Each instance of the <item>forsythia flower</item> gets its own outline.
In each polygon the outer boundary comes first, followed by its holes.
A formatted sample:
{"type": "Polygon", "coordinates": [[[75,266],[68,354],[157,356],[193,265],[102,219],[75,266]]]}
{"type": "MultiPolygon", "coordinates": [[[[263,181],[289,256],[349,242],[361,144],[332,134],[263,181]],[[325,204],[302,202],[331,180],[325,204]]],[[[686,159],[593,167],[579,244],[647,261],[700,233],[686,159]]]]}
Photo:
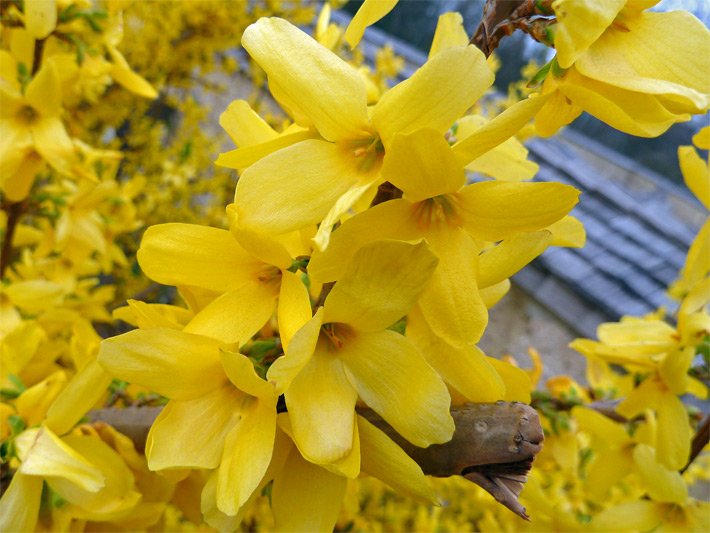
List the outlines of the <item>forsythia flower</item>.
{"type": "Polygon", "coordinates": [[[382,181],[380,169],[396,133],[408,134],[423,128],[430,128],[442,135],[489,87],[493,79],[480,50],[470,46],[449,48],[434,56],[408,80],[387,91],[369,113],[367,106],[367,93],[364,81],[355,69],[286,21],[274,18],[260,20],[245,30],[242,45],[267,73],[272,94],[302,127],[314,127],[322,138],[305,140],[273,152],[245,170],[239,180],[235,194],[235,203],[240,225],[275,234],[283,233],[321,222],[315,241],[319,248],[325,248],[333,224],[364,194],[382,181]],[[264,201],[270,204],[269,210],[260,209],[264,201]],[[293,49],[301,51],[296,58],[292,54],[293,49]]]}
{"type": "Polygon", "coordinates": [[[541,134],[550,135],[585,111],[621,131],[644,137],[655,137],[667,130],[672,124],[689,120],[691,114],[704,113],[710,104],[710,48],[710,31],[690,13],[677,11],[662,13],[643,11],[657,2],[637,2],[633,0],[612,0],[604,2],[589,2],[585,0],[556,0],[552,5],[558,21],[554,28],[554,41],[557,55],[543,86],[543,94],[550,98],[536,118],[536,127],[541,134]]]}
{"type": "MultiPolygon", "coordinates": [[[[440,259],[439,265],[418,303],[418,310],[436,334],[454,346],[476,343],[480,338],[487,323],[487,311],[480,297],[477,269],[483,241],[503,241],[502,247],[513,246],[521,265],[496,263],[495,272],[501,278],[484,282],[483,287],[492,285],[511,275],[521,266],[543,251],[551,236],[549,232],[534,234],[565,216],[577,202],[578,192],[571,187],[552,183],[508,183],[491,181],[467,185],[463,168],[443,137],[433,130],[423,129],[408,135],[396,134],[381,173],[384,178],[403,191],[403,198],[382,203],[348,220],[332,234],[329,248],[324,253],[315,252],[308,271],[316,280],[324,282],[336,280],[348,259],[361,246],[372,241],[385,238],[405,240],[426,239],[440,259]],[[526,236],[526,251],[515,245],[512,238],[524,232],[526,236]],[[530,241],[541,240],[541,246],[531,246],[530,241]]],[[[489,251],[481,256],[480,261],[485,262],[496,254],[489,251]]]]}
{"type": "Polygon", "coordinates": [[[362,247],[353,257],[344,273],[327,297],[323,306],[290,340],[284,357],[277,359],[269,369],[268,378],[284,391],[296,442],[306,458],[317,463],[330,463],[343,458],[352,450],[355,421],[355,405],[359,397],[377,412],[406,439],[419,446],[445,442],[451,438],[454,427],[449,411],[450,398],[442,380],[429,365],[413,343],[398,333],[387,329],[410,310],[436,266],[437,260],[423,242],[415,245],[394,241],[380,241],[362,247]]]}

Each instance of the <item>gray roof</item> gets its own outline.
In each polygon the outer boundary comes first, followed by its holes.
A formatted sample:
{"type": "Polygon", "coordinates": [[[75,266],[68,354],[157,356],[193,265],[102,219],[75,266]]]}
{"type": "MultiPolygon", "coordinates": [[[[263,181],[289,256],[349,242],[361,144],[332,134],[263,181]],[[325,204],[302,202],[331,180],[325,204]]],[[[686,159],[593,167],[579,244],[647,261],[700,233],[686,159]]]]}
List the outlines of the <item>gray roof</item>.
{"type": "MultiPolygon", "coordinates": [[[[587,232],[587,245],[581,249],[552,248],[513,277],[513,281],[580,335],[594,337],[599,323],[616,320],[624,315],[643,315],[664,305],[671,312],[676,305],[665,293],[667,287],[678,275],[689,246],[707,213],[688,191],[619,153],[571,129],[566,129],[552,139],[534,138],[526,142],[531,158],[541,166],[535,181],[554,181],[572,185],[582,192],[580,202],[572,213],[583,222],[587,232]]],[[[407,62],[400,78],[406,78],[426,60],[426,54],[375,28],[368,28],[361,45],[365,57],[371,60],[379,47],[388,44],[407,62]]],[[[346,26],[350,18],[342,12],[333,12],[333,21],[346,26]]]]}
{"type": "Polygon", "coordinates": [[[550,248],[537,260],[512,279],[553,311],[579,333],[587,336],[594,335],[597,324],[602,321],[616,320],[623,315],[643,315],[663,306],[672,311],[676,304],[666,296],[666,288],[677,276],[683,265],[687,250],[705,216],[702,206],[684,189],[589,138],[570,130],[565,130],[560,136],[549,139],[532,139],[527,144],[532,159],[540,165],[536,181],[555,181],[572,185],[582,191],[581,199],[573,214],[583,222],[587,232],[587,244],[582,248],[550,248]]]}

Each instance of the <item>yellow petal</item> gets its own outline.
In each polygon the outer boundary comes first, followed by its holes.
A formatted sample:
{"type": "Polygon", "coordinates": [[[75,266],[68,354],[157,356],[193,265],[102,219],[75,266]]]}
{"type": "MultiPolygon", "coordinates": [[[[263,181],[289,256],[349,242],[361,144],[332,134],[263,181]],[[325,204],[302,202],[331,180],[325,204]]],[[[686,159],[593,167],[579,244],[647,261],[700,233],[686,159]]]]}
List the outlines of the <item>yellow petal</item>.
{"type": "Polygon", "coordinates": [[[470,185],[461,190],[458,194],[464,227],[472,236],[489,241],[497,241],[522,231],[536,231],[546,227],[566,216],[578,201],[579,191],[570,186],[557,183],[513,183],[488,181],[470,185]]]}
{"type": "Polygon", "coordinates": [[[673,394],[667,392],[660,397],[657,405],[658,423],[660,429],[657,434],[656,449],[656,457],[659,462],[669,469],[677,471],[684,467],[687,463],[690,451],[690,445],[692,438],[692,430],[689,423],[687,411],[681,400],[673,394]]]}
{"type": "MultiPolygon", "coordinates": [[[[24,28],[9,29],[9,46],[12,57],[17,60],[9,65],[13,68],[12,77],[15,81],[17,77],[17,66],[23,63],[29,73],[34,68],[35,38],[31,33],[24,28]]],[[[17,88],[19,93],[19,84],[16,80],[11,86],[17,88]]]]}
{"type": "MultiPolygon", "coordinates": [[[[111,68],[110,75],[114,81],[133,93],[148,99],[154,99],[158,97],[158,93],[152,85],[141,76],[131,69],[115,63],[111,68]]],[[[119,53],[117,50],[115,53],[119,53]]]]}
{"type": "Polygon", "coordinates": [[[216,468],[220,463],[225,440],[229,432],[238,422],[245,395],[236,390],[231,386],[222,386],[196,399],[185,401],[171,400],[163,409],[152,425],[146,441],[146,456],[151,470],[161,470],[171,468],[216,468]]]}
{"type": "Polygon", "coordinates": [[[242,45],[267,73],[270,83],[275,83],[291,102],[297,102],[299,108],[314,124],[323,137],[331,141],[358,137],[365,131],[368,123],[366,106],[367,102],[365,85],[355,69],[300,30],[283,19],[273,18],[262,18],[247,28],[242,37],[242,45]],[[297,55],[293,55],[294,50],[300,51],[297,55]]]}
{"type": "Polygon", "coordinates": [[[399,241],[378,241],[364,246],[357,251],[350,262],[346,271],[327,297],[324,307],[324,322],[346,323],[359,331],[375,331],[384,329],[406,315],[417,300],[437,265],[436,257],[425,243],[411,244],[399,241]]]}
{"type": "Polygon", "coordinates": [[[554,43],[559,64],[563,68],[569,68],[605,31],[612,23],[625,4],[627,0],[608,0],[601,2],[593,0],[557,0],[552,4],[558,22],[554,30],[554,43]]]}
{"type": "Polygon", "coordinates": [[[14,402],[18,413],[24,420],[27,426],[33,426],[42,422],[48,409],[62,389],[65,387],[67,379],[66,374],[63,370],[57,370],[38,383],[24,390],[20,396],[14,402]]]}
{"type": "Polygon", "coordinates": [[[112,379],[110,375],[99,365],[97,360],[93,359],[78,372],[56,398],[50,407],[44,422],[46,426],[57,434],[63,434],[69,431],[100,399],[104,394],[112,379]]]}
{"type": "Polygon", "coordinates": [[[330,353],[327,339],[321,339],[311,359],[293,380],[285,393],[286,402],[290,416],[294,439],[306,459],[316,463],[331,463],[344,458],[350,451],[353,445],[353,430],[357,393],[346,377],[341,360],[330,353]]]}
{"type": "Polygon", "coordinates": [[[692,141],[695,146],[700,149],[706,150],[710,150],[710,126],[706,126],[702,128],[693,136],[692,141]]]}
{"type": "Polygon", "coordinates": [[[687,488],[679,472],[665,468],[660,463],[656,461],[656,453],[652,447],[644,444],[639,444],[634,448],[633,457],[638,469],[639,474],[649,495],[653,500],[665,502],[670,502],[682,505],[685,503],[688,497],[687,488]]]}
{"type": "Polygon", "coordinates": [[[423,353],[428,363],[432,366],[448,385],[454,388],[469,401],[482,403],[498,401],[505,396],[505,384],[485,355],[478,347],[470,345],[456,346],[447,343],[433,333],[421,316],[420,309],[416,308],[408,316],[406,334],[423,353]]]}
{"type": "Polygon", "coordinates": [[[21,435],[27,442],[19,442],[20,438],[15,439],[22,462],[17,472],[28,475],[65,479],[84,491],[96,492],[105,485],[105,477],[99,469],[86,458],[60,439],[55,434],[45,427],[41,427],[35,430],[29,430],[21,435]]]}
{"type": "Polygon", "coordinates": [[[482,300],[488,309],[490,309],[496,305],[509,291],[511,287],[511,284],[508,278],[496,284],[483,288],[479,288],[479,293],[482,300]]]}
{"type": "Polygon", "coordinates": [[[472,238],[461,228],[452,228],[447,231],[429,235],[428,239],[439,258],[439,264],[419,299],[417,306],[432,331],[448,343],[459,347],[477,342],[482,335],[488,322],[488,312],[478,292],[476,276],[479,250],[472,238]]]}
{"type": "Polygon", "coordinates": [[[32,475],[25,475],[17,471],[13,476],[7,488],[0,499],[0,531],[10,532],[15,531],[19,532],[34,531],[38,517],[43,484],[43,478],[32,475]]]}
{"type": "Polygon", "coordinates": [[[347,478],[333,474],[322,468],[303,460],[296,449],[292,449],[280,474],[276,477],[271,494],[276,531],[301,531],[330,533],[334,528],[346,490],[347,478]]]}
{"type": "Polygon", "coordinates": [[[244,344],[269,320],[275,310],[279,287],[278,279],[270,283],[262,283],[256,280],[245,284],[237,289],[225,293],[214,300],[198,313],[194,317],[185,327],[183,331],[216,339],[227,344],[235,343],[244,344]]]}
{"type": "Polygon", "coordinates": [[[686,121],[691,117],[686,113],[674,113],[664,105],[662,98],[652,95],[625,89],[582,76],[574,69],[570,69],[565,75],[560,91],[574,103],[593,116],[615,128],[626,133],[642,137],[654,137],[663,133],[674,123],[686,121]]]}
{"type": "MultiPolygon", "coordinates": [[[[467,164],[465,169],[504,181],[520,181],[532,178],[537,173],[539,166],[535,163],[527,159],[528,151],[519,140],[512,137],[467,164]]],[[[457,121],[456,140],[461,141],[470,136],[489,121],[483,117],[472,114],[457,121]]]]}
{"type": "Polygon", "coordinates": [[[144,234],[137,257],[142,270],[153,280],[169,285],[184,285],[195,286],[221,292],[238,288],[253,279],[253,274],[263,264],[240,247],[229,231],[210,227],[189,224],[171,223],[151,226],[144,234]]]}
{"type": "Polygon", "coordinates": [[[519,401],[525,403],[530,403],[532,384],[529,374],[523,370],[510,364],[491,357],[488,360],[494,368],[505,384],[506,388],[505,401],[519,401]]]}
{"type": "Polygon", "coordinates": [[[469,42],[469,37],[463,25],[463,18],[460,13],[454,12],[449,12],[439,16],[431,46],[429,52],[429,58],[430,58],[442,51],[451,48],[459,46],[466,46],[469,42]]]}
{"type": "Polygon", "coordinates": [[[239,244],[247,251],[268,265],[272,265],[277,267],[282,270],[288,269],[291,265],[292,259],[282,242],[271,236],[249,228],[244,228],[239,225],[238,217],[235,218],[230,225],[230,229],[239,244]]]}
{"type": "MultiPolygon", "coordinates": [[[[335,224],[368,192],[375,183],[375,181],[367,180],[352,186],[337,199],[323,219],[315,235],[312,240],[318,250],[323,250],[328,247],[331,233],[335,224]]],[[[380,182],[380,177],[376,179],[380,182]]]]}
{"type": "Polygon", "coordinates": [[[421,232],[416,226],[412,217],[412,204],[404,200],[396,199],[379,204],[356,215],[346,221],[332,233],[328,247],[325,251],[315,250],[308,265],[309,276],[320,282],[328,282],[341,278],[354,253],[366,244],[380,239],[393,239],[407,241],[421,238],[421,232]]]}
{"type": "Polygon", "coordinates": [[[185,400],[196,398],[209,392],[220,386],[226,379],[220,360],[219,342],[208,338],[170,329],[155,328],[148,330],[136,330],[104,340],[101,345],[98,361],[110,374],[124,380],[141,385],[170,398],[185,400]]]}
{"type": "Polygon", "coordinates": [[[61,86],[56,68],[54,62],[50,62],[42,66],[27,87],[25,94],[26,99],[31,106],[38,111],[43,118],[48,117],[57,117],[61,111],[62,94],[60,88],[61,86]]]}
{"type": "Polygon", "coordinates": [[[268,380],[276,385],[277,391],[281,393],[288,388],[294,378],[310,360],[316,348],[323,319],[323,308],[321,307],[312,318],[297,331],[292,337],[287,351],[284,356],[278,358],[271,366],[267,374],[268,380]]]}
{"type": "Polygon", "coordinates": [[[71,167],[75,162],[74,147],[70,138],[62,122],[56,117],[47,117],[32,124],[31,128],[36,151],[53,167],[58,171],[64,174],[69,174],[71,171],[71,167]]]}
{"type": "Polygon", "coordinates": [[[247,357],[240,353],[221,350],[221,359],[225,372],[232,384],[240,390],[254,397],[267,399],[275,396],[273,386],[258,376],[251,360],[247,357]]]}
{"type": "Polygon", "coordinates": [[[592,530],[597,531],[603,531],[615,533],[619,531],[620,523],[624,527],[634,531],[651,531],[657,528],[663,519],[661,511],[656,503],[648,500],[638,500],[636,501],[626,502],[604,509],[598,514],[592,517],[590,525],[592,530]]]}
{"type": "Polygon", "coordinates": [[[343,147],[318,140],[307,140],[278,151],[261,160],[244,171],[238,182],[235,194],[235,203],[240,225],[248,227],[255,227],[264,232],[278,234],[296,230],[321,221],[338,199],[357,183],[361,175],[357,165],[359,160],[343,147]],[[265,203],[269,204],[269,209],[262,209],[265,203]]]}
{"type": "Polygon", "coordinates": [[[693,147],[687,146],[682,146],[678,148],[678,156],[681,170],[686,185],[706,208],[710,211],[710,169],[707,162],[702,159],[693,147]]]}
{"type": "Polygon", "coordinates": [[[399,0],[365,0],[360,7],[350,22],[345,32],[344,37],[345,41],[353,48],[358,44],[362,37],[366,28],[379,20],[389,13],[394,7],[399,0]]]}
{"type": "MultiPolygon", "coordinates": [[[[357,478],[360,473],[360,463],[361,457],[360,440],[358,426],[354,419],[353,432],[353,440],[350,452],[340,459],[334,462],[329,463],[319,464],[323,468],[334,474],[353,479],[357,478]]],[[[278,418],[278,427],[291,437],[289,438],[294,439],[290,418],[287,416],[278,418]]],[[[305,457],[303,450],[299,449],[302,457],[305,457]]],[[[298,441],[293,440],[297,447],[299,446],[298,441]]]]}
{"type": "Polygon", "coordinates": [[[240,170],[245,169],[268,155],[281,149],[308,139],[313,139],[318,135],[310,130],[305,130],[281,135],[271,140],[257,144],[245,146],[229,151],[220,154],[215,162],[216,165],[240,170]]]}
{"type": "Polygon", "coordinates": [[[549,96],[547,101],[535,116],[535,129],[538,134],[543,137],[549,137],[555,134],[559,129],[572,123],[583,111],[582,107],[576,104],[561,91],[555,89],[549,96]]]}
{"type": "Polygon", "coordinates": [[[288,353],[288,347],[291,339],[298,330],[307,322],[312,318],[312,313],[310,301],[307,288],[302,281],[300,274],[286,271],[283,271],[278,304],[278,316],[279,334],[284,351],[288,353]]]}
{"type": "Polygon", "coordinates": [[[276,396],[270,398],[253,400],[251,405],[243,411],[241,420],[231,431],[226,440],[221,464],[218,471],[216,492],[217,506],[224,514],[235,515],[258,487],[271,461],[276,429],[276,396]]]}
{"type": "Polygon", "coordinates": [[[656,353],[665,351],[674,347],[677,341],[675,337],[676,333],[675,328],[661,320],[639,319],[627,319],[620,322],[604,323],[597,328],[597,333],[600,341],[607,344],[612,345],[643,344],[648,351],[656,353]]]}
{"type": "Polygon", "coordinates": [[[29,33],[36,39],[44,39],[55,29],[57,21],[57,7],[56,0],[26,0],[24,4],[25,12],[25,26],[29,33]]]}
{"type": "Polygon", "coordinates": [[[410,340],[390,330],[374,333],[359,333],[347,341],[339,353],[350,380],[354,385],[363,401],[376,411],[402,436],[417,446],[425,447],[431,444],[447,442],[453,434],[454,424],[449,411],[450,399],[446,386],[410,340]]]}
{"type": "Polygon", "coordinates": [[[478,282],[480,288],[490,287],[510,277],[541,254],[551,244],[552,236],[548,230],[527,233],[522,233],[506,239],[492,248],[488,249],[480,256],[478,282]]]}
{"type": "Polygon", "coordinates": [[[464,46],[444,50],[430,59],[408,79],[386,92],[376,105],[372,116],[372,120],[386,148],[396,133],[408,134],[423,128],[430,128],[443,135],[452,125],[491,85],[494,77],[488,66],[484,54],[475,46],[464,46]]]}
{"type": "Polygon", "coordinates": [[[447,142],[441,134],[431,129],[423,129],[407,135],[396,134],[385,158],[382,170],[383,178],[402,190],[406,199],[412,202],[418,202],[438,195],[456,192],[465,184],[464,170],[452,152],[447,142]]]}
{"type": "Polygon", "coordinates": [[[629,474],[632,466],[630,463],[631,455],[630,450],[611,449],[607,450],[599,451],[588,466],[584,486],[585,490],[594,501],[604,503],[609,496],[609,490],[629,474]]]}
{"type": "Polygon", "coordinates": [[[630,442],[630,438],[624,427],[597,411],[585,407],[577,406],[572,409],[571,414],[579,426],[581,431],[591,434],[593,438],[599,439],[605,446],[614,447],[620,447],[626,443],[630,442]]]}
{"type": "Polygon", "coordinates": [[[85,516],[87,520],[95,519],[104,520],[119,516],[134,507],[142,496],[133,489],[135,481],[132,473],[128,466],[117,452],[98,437],[91,435],[70,435],[63,438],[66,444],[94,464],[104,476],[105,484],[99,491],[88,491],[84,488],[63,477],[55,478],[50,476],[47,481],[51,489],[61,497],[80,509],[79,516],[85,516]]]}
{"type": "Polygon", "coordinates": [[[148,329],[158,327],[162,327],[176,329],[182,329],[187,322],[193,317],[193,313],[188,309],[172,305],[162,304],[150,304],[135,300],[129,299],[127,302],[128,306],[117,308],[113,313],[113,317],[121,320],[141,329],[148,329]]]}
{"type": "Polygon", "coordinates": [[[575,217],[571,216],[565,216],[560,220],[545,228],[552,233],[552,241],[549,246],[559,246],[580,248],[584,246],[586,242],[586,231],[581,221],[575,217]]]}
{"type": "Polygon", "coordinates": [[[647,378],[638,386],[630,392],[624,400],[617,406],[616,411],[623,416],[630,419],[642,413],[647,409],[654,409],[658,407],[659,400],[662,396],[662,392],[659,388],[656,380],[647,378]]]}
{"type": "Polygon", "coordinates": [[[623,89],[656,95],[666,95],[682,105],[685,112],[702,113],[707,108],[710,91],[710,56],[697,50],[710,50],[710,33],[703,23],[688,12],[675,11],[663,13],[647,12],[624,21],[627,29],[610,28],[576,63],[576,69],[583,75],[623,89]]]}
{"type": "Polygon", "coordinates": [[[224,112],[219,116],[219,124],[228,134],[237,146],[251,146],[269,141],[278,137],[278,133],[254,111],[246,100],[234,100],[228,106],[224,112]]]}
{"type": "Polygon", "coordinates": [[[376,477],[400,493],[432,503],[438,503],[438,499],[432,487],[424,475],[420,466],[412,459],[384,433],[359,415],[357,420],[360,436],[360,442],[362,458],[362,470],[370,475],[376,477]]]}
{"type": "Polygon", "coordinates": [[[453,146],[454,152],[460,159],[462,165],[467,165],[477,158],[509,139],[524,127],[535,115],[549,99],[549,95],[541,96],[537,95],[518,102],[494,118],[478,129],[471,135],[453,146]]]}
{"type": "Polygon", "coordinates": [[[688,373],[695,355],[695,347],[687,347],[680,350],[675,350],[667,353],[659,367],[659,374],[668,388],[676,395],[684,395],[688,387],[689,378],[688,373]]]}

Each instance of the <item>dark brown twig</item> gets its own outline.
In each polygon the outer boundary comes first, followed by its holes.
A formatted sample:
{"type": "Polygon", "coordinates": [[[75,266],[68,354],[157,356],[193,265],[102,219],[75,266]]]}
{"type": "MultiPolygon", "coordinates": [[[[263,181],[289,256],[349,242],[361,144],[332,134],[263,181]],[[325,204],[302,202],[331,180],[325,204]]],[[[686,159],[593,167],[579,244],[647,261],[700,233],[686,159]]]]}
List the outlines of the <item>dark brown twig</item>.
{"type": "Polygon", "coordinates": [[[710,442],[710,415],[706,415],[705,417],[698,427],[691,444],[691,450],[687,464],[680,470],[681,474],[685,472],[707,444],[710,442]]]}
{"type": "Polygon", "coordinates": [[[3,238],[2,246],[0,249],[0,279],[4,278],[6,270],[11,262],[12,252],[12,245],[15,233],[19,220],[27,205],[26,201],[8,202],[3,205],[3,209],[7,216],[5,232],[3,238]]]}

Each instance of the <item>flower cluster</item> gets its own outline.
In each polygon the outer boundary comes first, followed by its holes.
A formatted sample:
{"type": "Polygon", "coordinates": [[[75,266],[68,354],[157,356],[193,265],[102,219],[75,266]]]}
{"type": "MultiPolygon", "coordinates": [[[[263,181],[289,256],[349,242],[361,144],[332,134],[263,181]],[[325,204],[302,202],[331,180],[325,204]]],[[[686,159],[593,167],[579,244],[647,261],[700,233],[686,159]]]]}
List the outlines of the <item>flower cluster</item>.
{"type": "MultiPolygon", "coordinates": [[[[689,15],[644,12],[650,2],[622,0],[597,8],[582,0],[539,1],[558,56],[536,77],[543,90],[486,117],[479,101],[493,84],[492,62],[469,41],[459,14],[442,15],[427,61],[410,78],[390,86],[402,64],[387,48],[379,52],[373,72],[354,48],[367,26],[391,11],[397,0],[367,0],[345,31],[330,23],[326,4],[311,37],[292,23],[309,22],[315,13],[305,2],[138,4],[125,10],[123,1],[24,0],[1,4],[0,165],[4,233],[0,253],[1,475],[9,483],[0,501],[0,530],[179,529],[188,521],[230,531],[251,523],[268,495],[275,529],[305,531],[352,527],[353,481],[365,473],[421,503],[441,501],[419,465],[362,413],[368,408],[414,447],[448,443],[456,427],[449,408],[465,402],[537,401],[549,441],[523,500],[549,528],[613,527],[620,513],[637,510],[633,527],[696,526],[701,507],[689,497],[681,471],[691,459],[692,421],[680,394],[707,395],[691,366],[708,335],[708,223],[702,228],[673,292],[681,300],[675,325],[657,315],[602,325],[598,342],[582,339],[573,345],[589,359],[591,383],[608,398],[619,398],[616,423],[595,411],[588,390],[564,377],[548,383],[549,394],[532,393],[537,373],[488,356],[477,345],[488,323],[488,311],[510,290],[509,278],[551,246],[584,246],[584,228],[571,214],[580,192],[565,184],[530,181],[537,168],[516,136],[533,119],[540,134],[549,135],[587,109],[621,131],[649,137],[708,108],[707,58],[692,51],[707,46],[710,32],[689,15]],[[209,164],[220,142],[202,129],[210,107],[194,95],[193,73],[214,75],[217,87],[238,70],[250,76],[218,121],[236,146],[209,164]],[[161,408],[144,440],[85,418],[92,408],[140,405],[161,408]],[[282,116],[256,96],[265,83],[282,116]],[[240,40],[244,55],[228,50],[240,40]]],[[[708,206],[709,167],[690,146],[679,151],[688,186],[708,206]]],[[[482,510],[473,520],[482,528],[525,526],[482,493],[475,493],[482,510]]],[[[434,518],[421,516],[402,527],[436,527],[434,518]]],[[[696,136],[697,147],[707,149],[708,129],[696,136]]],[[[362,490],[383,491],[369,479],[362,490]]]]}

